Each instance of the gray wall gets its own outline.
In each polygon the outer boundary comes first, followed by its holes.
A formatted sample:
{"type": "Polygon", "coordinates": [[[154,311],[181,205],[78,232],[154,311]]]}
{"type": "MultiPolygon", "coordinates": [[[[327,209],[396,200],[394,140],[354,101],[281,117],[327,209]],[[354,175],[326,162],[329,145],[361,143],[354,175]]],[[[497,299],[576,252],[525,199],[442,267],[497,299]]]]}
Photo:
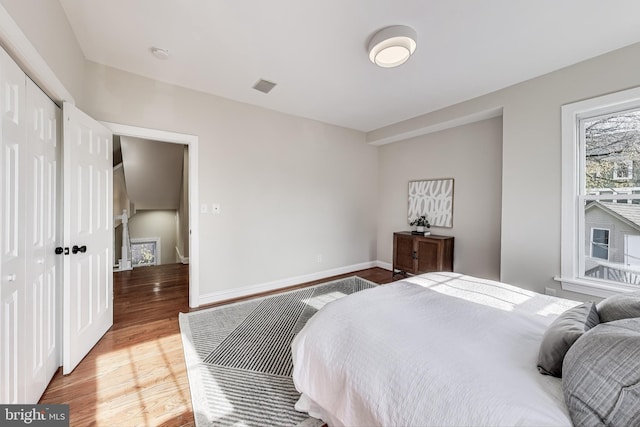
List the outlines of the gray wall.
{"type": "MultiPolygon", "coordinates": [[[[561,105],[640,85],[640,43],[630,46],[487,95],[369,133],[366,138],[371,143],[391,136],[445,124],[481,112],[503,107],[503,119],[501,259],[500,280],[540,292],[546,287],[560,289],[560,284],[552,279],[560,274],[561,175],[561,105]]],[[[558,291],[559,295],[581,300],[590,299],[587,295],[558,291]]]]}
{"type": "MultiPolygon", "coordinates": [[[[365,145],[387,137],[430,127],[441,127],[487,110],[503,109],[501,232],[500,249],[500,280],[541,292],[545,287],[560,288],[552,278],[560,273],[561,128],[560,113],[561,105],[640,85],[640,43],[498,91],[363,135],[359,132],[289,116],[157,82],[84,61],[58,2],[44,2],[46,10],[33,15],[33,3],[20,0],[0,0],[78,102],[79,106],[96,119],[196,135],[200,136],[200,200],[204,203],[220,202],[223,212],[220,216],[201,216],[201,293],[206,293],[315,272],[372,260],[388,257],[388,241],[375,242],[378,235],[388,240],[390,231],[401,224],[390,221],[378,227],[377,217],[385,218],[385,200],[378,193],[378,149],[365,145]]],[[[558,292],[575,299],[588,299],[586,295],[558,292]]],[[[456,231],[457,242],[468,239],[461,229],[456,231]]],[[[404,198],[405,190],[394,197],[404,198]]]]}
{"type": "Polygon", "coordinates": [[[498,117],[391,144],[381,146],[379,153],[379,192],[380,204],[378,222],[377,252],[379,261],[392,263],[393,231],[409,230],[407,215],[408,182],[412,180],[444,178],[454,178],[454,209],[453,228],[432,228],[432,234],[451,235],[455,237],[454,250],[454,271],[491,279],[498,279],[500,274],[501,173],[502,168],[502,119],[498,117]]]}
{"type": "Polygon", "coordinates": [[[82,55],[58,2],[46,2],[50,12],[41,19],[33,16],[34,2],[0,0],[59,78],[76,99],[79,107],[98,120],[195,135],[199,136],[199,198],[201,203],[220,203],[222,211],[221,215],[200,215],[200,295],[242,288],[368,262],[376,261],[377,149],[366,144],[364,133],[275,112],[155,81],[79,59],[82,55]]]}
{"type": "Polygon", "coordinates": [[[136,214],[129,219],[129,233],[131,239],[144,238],[160,238],[161,248],[161,256],[158,264],[173,264],[177,262],[176,257],[176,231],[177,227],[176,216],[176,211],[170,210],[138,210],[136,214]]]}
{"type": "Polygon", "coordinates": [[[58,1],[43,0],[0,0],[0,2],[32,44],[54,72],[58,78],[75,99],[78,106],[82,107],[85,59],[64,12],[58,1]]]}
{"type": "Polygon", "coordinates": [[[86,64],[86,112],[98,120],[199,135],[199,172],[200,204],[221,204],[221,215],[200,214],[200,295],[246,287],[376,260],[377,164],[377,148],[365,144],[363,133],[292,116],[161,83],[94,63],[86,64]]]}

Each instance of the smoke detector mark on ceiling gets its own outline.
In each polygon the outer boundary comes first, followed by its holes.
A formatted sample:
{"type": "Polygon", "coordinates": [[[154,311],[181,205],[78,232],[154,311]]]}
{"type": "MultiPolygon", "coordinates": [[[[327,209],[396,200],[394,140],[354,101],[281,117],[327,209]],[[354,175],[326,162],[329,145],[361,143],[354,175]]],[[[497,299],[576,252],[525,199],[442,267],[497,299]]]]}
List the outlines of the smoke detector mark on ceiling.
{"type": "Polygon", "coordinates": [[[270,92],[276,85],[277,84],[263,79],[261,79],[252,87],[255,89],[266,94],[270,92]]]}
{"type": "Polygon", "coordinates": [[[155,55],[156,59],[165,60],[169,58],[169,54],[168,50],[156,47],[152,47],[151,46],[150,51],[154,57],[155,55]]]}

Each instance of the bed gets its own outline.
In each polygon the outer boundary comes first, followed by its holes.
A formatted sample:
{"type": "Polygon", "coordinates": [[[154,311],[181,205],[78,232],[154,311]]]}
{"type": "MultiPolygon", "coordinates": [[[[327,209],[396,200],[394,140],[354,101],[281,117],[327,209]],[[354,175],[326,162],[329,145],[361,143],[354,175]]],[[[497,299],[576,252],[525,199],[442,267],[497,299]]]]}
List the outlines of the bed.
{"type": "Polygon", "coordinates": [[[542,338],[549,327],[560,314],[579,306],[578,302],[539,294],[506,284],[453,273],[429,273],[359,292],[328,304],[312,317],[292,341],[293,381],[301,396],[295,408],[327,422],[331,426],[445,426],[485,425],[498,426],[571,426],[572,422],[564,399],[561,379],[540,373],[536,365],[542,338]]]}

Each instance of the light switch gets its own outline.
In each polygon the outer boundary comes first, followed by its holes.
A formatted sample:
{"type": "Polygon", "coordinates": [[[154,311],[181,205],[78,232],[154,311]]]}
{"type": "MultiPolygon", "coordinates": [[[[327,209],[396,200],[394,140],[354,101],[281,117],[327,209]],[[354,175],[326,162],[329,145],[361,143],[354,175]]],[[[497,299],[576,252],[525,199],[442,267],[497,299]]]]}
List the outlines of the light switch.
{"type": "Polygon", "coordinates": [[[208,204],[204,203],[202,204],[201,205],[201,214],[208,214],[209,212],[209,208],[208,204]]]}
{"type": "Polygon", "coordinates": [[[215,203],[213,204],[212,205],[212,213],[215,214],[219,214],[221,213],[221,209],[220,204],[216,203],[215,203]]]}

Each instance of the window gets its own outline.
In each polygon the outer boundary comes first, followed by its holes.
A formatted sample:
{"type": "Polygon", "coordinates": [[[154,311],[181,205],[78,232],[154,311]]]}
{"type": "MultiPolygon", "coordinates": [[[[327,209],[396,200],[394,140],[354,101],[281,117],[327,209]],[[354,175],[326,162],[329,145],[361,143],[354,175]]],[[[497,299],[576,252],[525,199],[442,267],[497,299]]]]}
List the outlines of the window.
{"type": "Polygon", "coordinates": [[[619,181],[631,180],[633,177],[633,160],[625,160],[623,161],[618,161],[613,164],[613,179],[619,181]]]}
{"type": "Polygon", "coordinates": [[[135,267],[155,265],[160,264],[160,238],[131,238],[131,252],[132,266],[135,267]]]}
{"type": "Polygon", "coordinates": [[[591,228],[591,257],[605,260],[609,260],[609,230],[605,229],[591,228]]]}
{"type": "Polygon", "coordinates": [[[634,169],[640,167],[640,88],[562,106],[562,270],[560,279],[563,289],[604,297],[621,292],[640,289],[640,262],[629,262],[637,257],[640,237],[640,173],[634,169]]]}

